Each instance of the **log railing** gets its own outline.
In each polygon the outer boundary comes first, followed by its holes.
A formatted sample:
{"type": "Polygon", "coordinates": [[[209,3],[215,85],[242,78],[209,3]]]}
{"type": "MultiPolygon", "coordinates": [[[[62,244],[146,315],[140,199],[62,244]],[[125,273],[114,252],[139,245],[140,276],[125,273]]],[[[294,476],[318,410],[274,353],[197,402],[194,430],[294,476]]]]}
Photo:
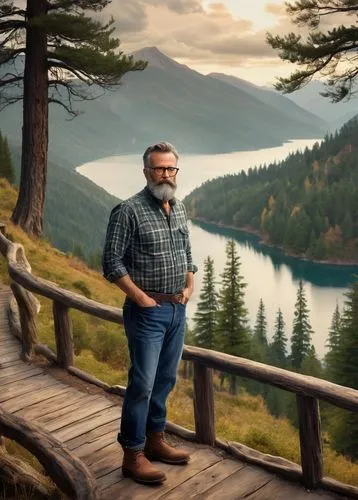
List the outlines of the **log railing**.
{"type": "MultiPolygon", "coordinates": [[[[323,488],[358,498],[358,488],[323,476],[323,457],[319,405],[318,400],[322,400],[358,414],[358,391],[323,380],[222,353],[185,345],[182,359],[194,363],[194,408],[195,432],[168,422],[167,429],[186,439],[220,447],[237,457],[251,463],[260,465],[272,471],[286,475],[290,479],[301,481],[307,489],[323,488]],[[265,454],[234,442],[227,443],[215,437],[213,369],[219,371],[251,379],[277,387],[296,394],[298,414],[301,456],[301,466],[282,458],[265,454]]],[[[2,230],[0,234],[0,252],[7,258],[9,274],[13,281],[12,288],[20,315],[12,303],[9,314],[10,324],[14,334],[22,338],[24,356],[29,357],[32,351],[43,356],[67,370],[68,372],[100,387],[107,392],[124,396],[125,388],[121,386],[111,386],[74,367],[74,353],[71,320],[68,309],[73,308],[106,320],[121,324],[123,320],[122,310],[111,306],[107,306],[64,289],[53,283],[33,275],[22,246],[9,241],[2,230]],[[53,310],[57,354],[46,346],[39,343],[37,339],[35,318],[37,301],[31,293],[35,293],[53,300],[53,310]]]]}

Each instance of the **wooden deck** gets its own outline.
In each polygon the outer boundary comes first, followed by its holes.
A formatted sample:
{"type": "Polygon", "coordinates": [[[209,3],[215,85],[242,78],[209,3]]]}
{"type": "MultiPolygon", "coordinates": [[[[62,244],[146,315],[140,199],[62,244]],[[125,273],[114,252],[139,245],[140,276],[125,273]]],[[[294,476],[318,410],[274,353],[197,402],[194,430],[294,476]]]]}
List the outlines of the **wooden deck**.
{"type": "Polygon", "coordinates": [[[223,452],[209,447],[173,439],[192,452],[190,464],[184,466],[157,465],[167,474],[167,480],[163,485],[154,487],[143,486],[121,476],[121,461],[122,451],[116,440],[120,415],[120,400],[117,404],[103,394],[92,395],[81,391],[48,375],[41,368],[20,361],[20,344],[10,333],[6,315],[6,307],[11,293],[9,289],[0,285],[0,405],[6,410],[40,425],[42,429],[47,430],[66,445],[68,449],[88,466],[96,480],[100,499],[165,499],[178,500],[188,498],[224,500],[244,498],[262,500],[342,499],[343,497],[322,491],[308,492],[302,487],[288,482],[259,468],[229,457],[223,452]]]}

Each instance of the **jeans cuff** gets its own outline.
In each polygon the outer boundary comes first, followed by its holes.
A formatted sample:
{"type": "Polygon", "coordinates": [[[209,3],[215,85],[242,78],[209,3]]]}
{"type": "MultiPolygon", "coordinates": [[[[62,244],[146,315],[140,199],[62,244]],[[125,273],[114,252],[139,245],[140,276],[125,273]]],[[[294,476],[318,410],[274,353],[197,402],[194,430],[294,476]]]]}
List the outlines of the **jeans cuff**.
{"type": "Polygon", "coordinates": [[[164,432],[165,430],[165,421],[164,423],[160,423],[149,426],[147,426],[146,433],[147,435],[154,432],[164,432]]]}
{"type": "Polygon", "coordinates": [[[118,433],[117,438],[118,443],[120,443],[123,448],[129,449],[135,451],[140,451],[144,450],[145,444],[146,443],[141,443],[136,445],[132,445],[131,443],[124,439],[122,437],[121,433],[118,433]]]}

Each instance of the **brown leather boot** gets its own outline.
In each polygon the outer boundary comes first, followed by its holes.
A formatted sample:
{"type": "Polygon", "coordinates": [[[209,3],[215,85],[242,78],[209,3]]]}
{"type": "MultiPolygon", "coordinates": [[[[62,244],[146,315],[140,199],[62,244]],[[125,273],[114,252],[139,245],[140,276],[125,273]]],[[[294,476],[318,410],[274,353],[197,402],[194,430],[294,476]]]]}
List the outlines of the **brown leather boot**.
{"type": "Polygon", "coordinates": [[[122,473],[124,477],[129,477],[138,483],[149,484],[156,484],[164,482],[166,478],[165,474],[153,466],[145,456],[143,450],[132,450],[127,448],[123,448],[124,452],[122,468],[122,473]]]}
{"type": "Polygon", "coordinates": [[[158,460],[170,464],[176,464],[180,465],[187,464],[190,458],[189,453],[183,450],[174,448],[164,441],[164,432],[151,432],[147,437],[144,452],[146,457],[151,460],[158,460]]]}

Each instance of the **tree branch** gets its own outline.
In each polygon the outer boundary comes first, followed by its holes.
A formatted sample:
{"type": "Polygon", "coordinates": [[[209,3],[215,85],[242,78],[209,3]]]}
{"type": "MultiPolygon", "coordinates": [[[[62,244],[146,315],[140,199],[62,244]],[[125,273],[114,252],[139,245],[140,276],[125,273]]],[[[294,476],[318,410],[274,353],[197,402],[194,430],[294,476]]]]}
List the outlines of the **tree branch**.
{"type": "Polygon", "coordinates": [[[6,73],[0,80],[0,87],[4,87],[4,86],[12,84],[23,80],[23,78],[22,76],[18,76],[10,73],[6,73]],[[11,76],[12,78],[5,80],[3,79],[8,76],[11,76]]]}
{"type": "Polygon", "coordinates": [[[79,115],[80,114],[79,112],[72,109],[72,107],[66,105],[66,104],[59,100],[51,97],[48,101],[50,103],[54,103],[59,105],[65,109],[72,117],[72,119],[79,115]]]}
{"type": "Polygon", "coordinates": [[[21,20],[11,20],[7,21],[1,21],[0,24],[0,33],[5,33],[9,31],[9,30],[13,30],[24,29],[26,26],[26,22],[21,20]]]}

